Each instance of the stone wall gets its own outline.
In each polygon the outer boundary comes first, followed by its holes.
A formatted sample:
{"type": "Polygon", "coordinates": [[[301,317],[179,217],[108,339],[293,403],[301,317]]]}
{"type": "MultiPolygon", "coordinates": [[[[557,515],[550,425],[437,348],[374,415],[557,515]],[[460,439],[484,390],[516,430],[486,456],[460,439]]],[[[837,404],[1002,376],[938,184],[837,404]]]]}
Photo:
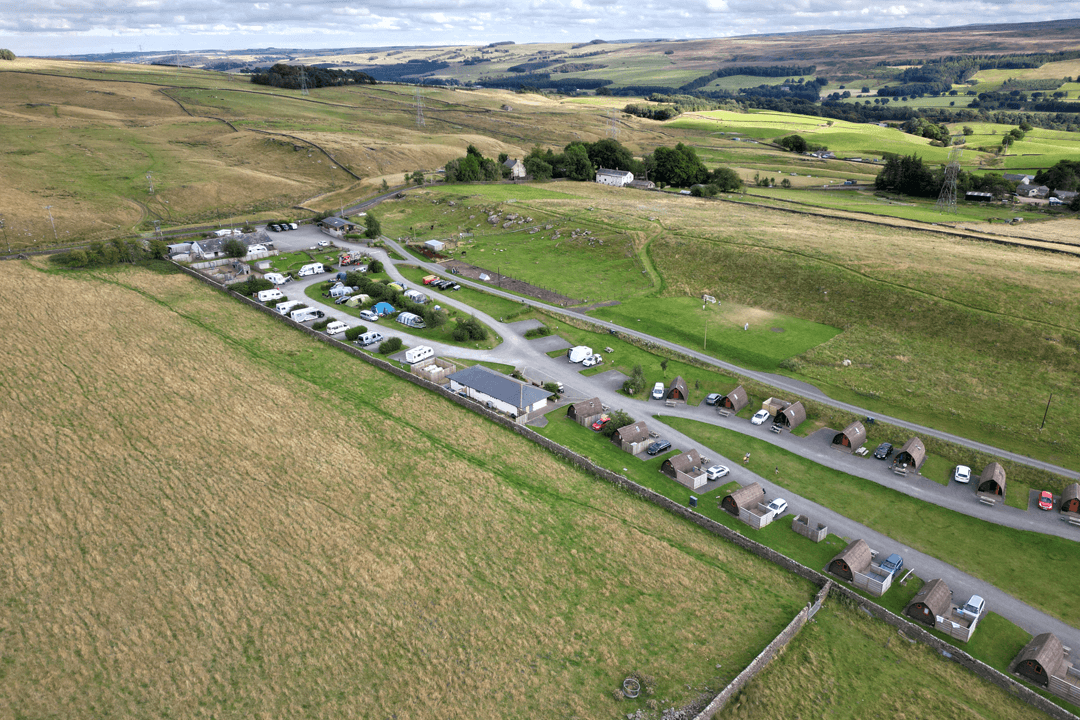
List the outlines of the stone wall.
{"type": "Polygon", "coordinates": [[[658,506],[711,532],[716,535],[817,585],[832,595],[840,596],[863,607],[873,616],[903,630],[906,634],[944,654],[981,677],[1058,720],[1080,720],[1080,718],[1054,704],[1010,677],[973,658],[959,649],[847,588],[833,582],[824,575],[803,565],[704,516],[626,478],[596,464],[587,458],[538,434],[532,429],[469,400],[448,392],[441,386],[418,377],[386,360],[368,355],[349,343],[341,342],[281,315],[271,308],[227,289],[210,279],[184,266],[176,265],[182,272],[301,331],[322,342],[332,345],[361,360],[414,384],[437,393],[446,399],[479,414],[547,449],[571,464],[614,485],[622,490],[658,506]]]}

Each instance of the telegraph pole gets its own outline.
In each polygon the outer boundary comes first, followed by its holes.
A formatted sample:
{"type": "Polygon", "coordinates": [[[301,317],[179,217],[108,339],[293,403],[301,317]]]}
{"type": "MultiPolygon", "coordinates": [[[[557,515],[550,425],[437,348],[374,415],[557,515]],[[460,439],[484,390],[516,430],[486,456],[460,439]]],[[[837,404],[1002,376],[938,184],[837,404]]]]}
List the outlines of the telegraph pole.
{"type": "Polygon", "coordinates": [[[1052,398],[1053,394],[1051,393],[1048,399],[1046,409],[1044,412],[1044,417],[1042,423],[1040,427],[1040,432],[1044,428],[1048,412],[1052,398]]]}
{"type": "Polygon", "coordinates": [[[12,252],[11,251],[10,241],[7,232],[3,214],[0,212],[0,229],[2,229],[4,233],[5,241],[7,245],[8,253],[12,252]]]}
{"type": "Polygon", "coordinates": [[[45,208],[48,212],[53,231],[54,231],[54,238],[58,243],[58,235],[55,226],[55,222],[51,213],[51,208],[54,206],[45,206],[45,208]]]}

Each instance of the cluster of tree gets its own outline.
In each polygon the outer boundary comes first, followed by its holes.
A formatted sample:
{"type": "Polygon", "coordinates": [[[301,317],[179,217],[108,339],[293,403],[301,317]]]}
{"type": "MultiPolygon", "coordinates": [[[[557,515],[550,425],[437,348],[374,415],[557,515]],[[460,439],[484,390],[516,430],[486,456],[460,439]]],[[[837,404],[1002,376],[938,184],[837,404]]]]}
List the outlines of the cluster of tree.
{"type": "Polygon", "coordinates": [[[828,82],[826,78],[816,78],[806,83],[801,78],[797,80],[787,80],[783,83],[776,85],[762,85],[751,88],[744,88],[739,91],[738,96],[744,98],[797,98],[812,102],[818,101],[820,97],[820,91],[828,82]]]}
{"type": "Polygon", "coordinates": [[[294,66],[279,63],[267,70],[262,68],[251,76],[251,83],[299,90],[305,83],[310,88],[315,88],[356,84],[376,84],[376,80],[366,73],[353,70],[340,70],[310,66],[294,66]]]}
{"type": "Polygon", "coordinates": [[[473,315],[467,319],[459,318],[451,334],[453,339],[460,342],[465,340],[482,341],[487,339],[487,332],[484,326],[473,315]]]}
{"type": "Polygon", "coordinates": [[[1062,160],[1050,168],[1039,172],[1034,179],[1035,184],[1045,185],[1055,190],[1075,191],[1080,190],[1080,161],[1062,160]]]}
{"type": "Polygon", "coordinates": [[[551,73],[529,73],[510,77],[483,77],[477,82],[487,87],[500,88],[525,92],[536,92],[542,89],[548,89],[560,92],[569,92],[579,89],[596,89],[612,84],[613,80],[603,79],[571,78],[552,78],[551,73]]]}
{"type": "Polygon", "coordinates": [[[665,121],[676,117],[681,113],[677,107],[665,105],[648,105],[628,104],[624,107],[623,112],[635,116],[658,121],[665,121]]]}
{"type": "MultiPolygon", "coordinates": [[[[351,271],[346,274],[345,285],[357,287],[359,293],[370,295],[376,302],[383,301],[390,303],[396,310],[410,312],[420,316],[429,328],[437,328],[443,326],[448,320],[446,312],[442,310],[435,310],[432,304],[417,304],[386,284],[377,281],[362,273],[351,271]]],[[[326,290],[332,285],[333,281],[327,281],[326,290]]],[[[375,273],[374,263],[368,269],[375,273]]]]}
{"type": "MultiPolygon", "coordinates": [[[[560,154],[550,149],[545,150],[535,145],[523,162],[527,173],[535,179],[564,178],[581,181],[594,181],[597,167],[589,156],[589,149],[600,142],[613,143],[624,152],[631,162],[635,162],[629,152],[614,140],[604,140],[597,143],[585,143],[578,141],[568,144],[560,154]]],[[[626,167],[618,167],[611,165],[612,169],[633,169],[626,167]]],[[[618,159],[623,157],[622,153],[615,152],[618,159]]],[[[615,159],[616,163],[627,164],[615,159]]],[[[611,160],[606,154],[604,159],[611,160]]]]}
{"type": "Polygon", "coordinates": [[[707,85],[717,79],[738,75],[758,77],[785,77],[811,75],[816,71],[816,66],[736,66],[721,68],[707,75],[701,76],[679,88],[681,92],[691,92],[707,85]]]}
{"type": "Polygon", "coordinates": [[[645,98],[651,102],[665,104],[658,106],[630,104],[625,106],[624,112],[640,117],[661,121],[673,118],[684,112],[696,112],[720,109],[738,109],[738,104],[732,100],[721,101],[692,95],[652,93],[645,98]]]}
{"type": "Polygon", "coordinates": [[[610,419],[601,429],[600,434],[607,438],[612,438],[617,430],[621,428],[634,423],[634,419],[627,413],[624,410],[620,409],[609,414],[610,419]]]}
{"type": "Polygon", "coordinates": [[[0,60],[12,61],[16,59],[16,55],[9,49],[4,48],[0,48],[0,60]]]}
{"type": "Polygon", "coordinates": [[[911,117],[901,127],[902,131],[908,134],[928,138],[934,141],[940,142],[944,145],[949,145],[951,141],[951,135],[949,129],[943,125],[936,124],[923,117],[911,117]]]}
{"type": "Polygon", "coordinates": [[[557,61],[551,60],[546,61],[540,61],[523,63],[513,66],[507,68],[507,72],[518,73],[529,73],[549,67],[555,64],[557,61]]]}
{"type": "MultiPolygon", "coordinates": [[[[933,171],[926,166],[922,159],[914,155],[908,156],[889,155],[884,167],[875,180],[875,185],[877,189],[921,197],[938,197],[944,181],[945,167],[940,167],[933,171]]],[[[989,173],[980,175],[961,170],[957,177],[957,192],[960,197],[968,191],[988,192],[998,197],[1014,194],[1017,183],[1007,180],[1001,174],[989,173]]]]}
{"type": "Polygon", "coordinates": [[[449,67],[449,63],[441,61],[417,60],[412,60],[403,63],[369,66],[366,72],[379,81],[388,82],[411,81],[423,75],[441,70],[449,67]]]}
{"type": "Polygon", "coordinates": [[[645,158],[645,167],[651,180],[661,186],[668,185],[676,187],[689,187],[696,184],[707,184],[710,180],[710,173],[696,153],[695,148],[679,143],[673,148],[659,147],[645,158]]]}
{"type": "Polygon", "coordinates": [[[1038,53],[1015,55],[981,56],[952,56],[930,61],[905,69],[896,78],[900,84],[878,89],[878,95],[901,96],[919,96],[927,94],[948,92],[954,84],[962,83],[981,70],[1035,68],[1051,62],[1080,58],[1080,51],[1065,51],[1054,53],[1038,53]]]}
{"type": "Polygon", "coordinates": [[[495,181],[501,179],[502,175],[499,164],[494,160],[484,157],[476,147],[470,144],[467,148],[465,156],[451,161],[446,165],[444,178],[445,182],[452,183],[486,181],[495,181]]]}
{"type": "Polygon", "coordinates": [[[136,264],[156,259],[165,259],[168,255],[168,247],[164,241],[156,238],[147,242],[140,240],[127,240],[118,238],[107,243],[99,242],[91,242],[88,248],[79,248],[50,256],[50,260],[59,265],[74,268],[86,268],[110,266],[125,263],[136,264]]]}
{"type": "Polygon", "coordinates": [[[802,136],[796,134],[794,135],[786,136],[776,141],[776,144],[791,152],[799,153],[823,151],[828,150],[827,146],[808,143],[802,136]]]}

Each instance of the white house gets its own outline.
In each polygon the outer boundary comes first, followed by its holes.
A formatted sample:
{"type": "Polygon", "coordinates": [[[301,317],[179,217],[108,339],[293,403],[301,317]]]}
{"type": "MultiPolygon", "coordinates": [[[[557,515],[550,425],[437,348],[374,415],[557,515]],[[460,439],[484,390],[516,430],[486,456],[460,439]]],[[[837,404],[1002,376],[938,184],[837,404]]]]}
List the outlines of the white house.
{"type": "Polygon", "coordinates": [[[1016,193],[1017,196],[1025,197],[1046,198],[1049,194],[1049,187],[1042,185],[1037,186],[1025,183],[1023,183],[1017,186],[1016,193]]]}
{"type": "Polygon", "coordinates": [[[434,252],[440,252],[444,251],[445,247],[445,243],[442,241],[433,239],[424,242],[424,246],[434,252]]]}
{"type": "Polygon", "coordinates": [[[503,167],[509,168],[509,178],[515,180],[525,178],[527,173],[524,165],[519,159],[509,158],[502,163],[503,167]]]}
{"type": "Polygon", "coordinates": [[[510,377],[480,365],[475,365],[448,376],[451,391],[463,394],[492,408],[517,418],[521,418],[546,406],[550,393],[540,388],[520,382],[510,377]]]}
{"type": "Polygon", "coordinates": [[[605,184],[617,187],[623,187],[634,180],[634,174],[628,171],[605,169],[599,169],[596,173],[595,183],[605,184]]]}

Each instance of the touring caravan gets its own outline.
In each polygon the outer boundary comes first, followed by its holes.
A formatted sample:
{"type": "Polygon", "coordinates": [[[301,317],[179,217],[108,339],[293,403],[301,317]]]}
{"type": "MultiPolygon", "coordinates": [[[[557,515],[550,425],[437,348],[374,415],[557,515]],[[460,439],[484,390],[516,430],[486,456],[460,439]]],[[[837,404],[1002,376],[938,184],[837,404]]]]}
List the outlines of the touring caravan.
{"type": "Polygon", "coordinates": [[[276,300],[280,300],[286,297],[281,291],[275,288],[275,289],[264,290],[257,293],[257,299],[261,302],[267,302],[276,300]]]}
{"type": "Polygon", "coordinates": [[[282,315],[287,315],[293,310],[306,304],[303,301],[295,300],[279,303],[275,308],[275,310],[282,315]]]}
{"type": "Polygon", "coordinates": [[[287,277],[281,274],[277,273],[266,273],[263,278],[275,285],[282,285],[289,281],[287,277]]]}
{"type": "Polygon", "coordinates": [[[322,263],[311,263],[301,267],[298,273],[298,276],[307,276],[319,274],[326,272],[322,263]]]}
{"type": "Polygon", "coordinates": [[[310,307],[292,311],[290,314],[291,319],[297,322],[305,322],[311,320],[320,319],[326,316],[323,311],[310,307]]]}
{"type": "Polygon", "coordinates": [[[428,346],[421,345],[413,348],[408,349],[405,353],[405,359],[407,363],[414,364],[435,355],[434,349],[428,346]]]}
{"type": "Polygon", "coordinates": [[[349,329],[349,325],[344,322],[340,321],[333,321],[325,329],[326,334],[333,335],[343,333],[349,329]]]}

